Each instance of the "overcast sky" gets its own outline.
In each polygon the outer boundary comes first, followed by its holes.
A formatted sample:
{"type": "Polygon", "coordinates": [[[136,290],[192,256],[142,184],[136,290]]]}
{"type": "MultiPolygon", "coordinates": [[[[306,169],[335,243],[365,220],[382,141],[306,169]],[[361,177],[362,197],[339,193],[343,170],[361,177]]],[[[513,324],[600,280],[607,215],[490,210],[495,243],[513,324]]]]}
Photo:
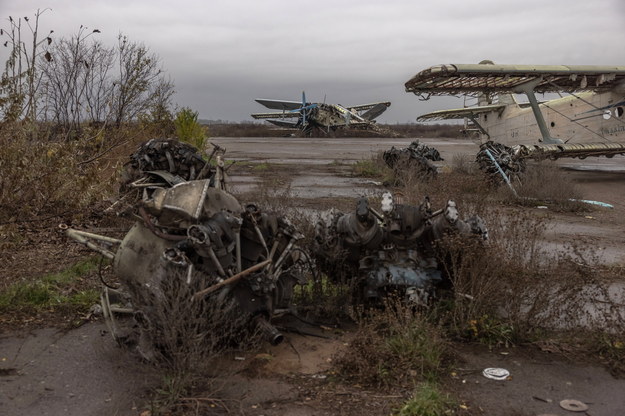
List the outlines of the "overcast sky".
{"type": "MultiPolygon", "coordinates": [[[[417,115],[434,110],[463,105],[458,99],[436,98],[424,103],[404,90],[404,83],[419,71],[434,65],[449,63],[476,63],[484,59],[506,64],[625,65],[625,1],[621,0],[438,0],[434,1],[400,0],[315,0],[293,1],[264,0],[0,0],[1,27],[8,28],[7,16],[32,16],[37,9],[50,8],[40,19],[42,34],[54,29],[56,37],[74,35],[81,24],[101,31],[97,38],[109,46],[115,45],[118,33],[123,32],[133,41],[142,42],[161,58],[163,67],[176,85],[175,103],[198,110],[201,118],[237,121],[252,120],[248,114],[267,110],[252,100],[259,98],[299,100],[304,89],[309,100],[349,105],[389,100],[393,103],[379,121],[391,123],[414,121],[417,115]]],[[[2,63],[6,60],[6,50],[1,50],[2,63]]]]}

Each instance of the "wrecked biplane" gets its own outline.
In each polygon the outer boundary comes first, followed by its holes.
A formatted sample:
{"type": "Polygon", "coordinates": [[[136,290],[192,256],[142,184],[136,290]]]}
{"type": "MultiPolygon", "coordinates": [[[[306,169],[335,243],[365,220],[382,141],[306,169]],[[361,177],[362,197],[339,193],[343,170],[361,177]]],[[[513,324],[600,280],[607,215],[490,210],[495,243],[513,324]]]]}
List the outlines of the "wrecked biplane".
{"type": "MultiPolygon", "coordinates": [[[[67,235],[112,260],[114,271],[122,284],[124,294],[104,288],[102,307],[113,336],[119,341],[125,336],[115,324],[115,313],[120,311],[119,306],[111,306],[111,296],[130,300],[131,304],[122,309],[133,314],[139,332],[158,333],[159,323],[149,307],[132,304],[132,299],[149,298],[163,303],[168,295],[164,287],[173,279],[180,279],[182,284],[195,288],[191,297],[184,302],[223,302],[225,298],[236,303],[240,315],[248,316],[250,323],[258,326],[272,344],[280,343],[282,335],[269,323],[276,310],[289,308],[294,285],[301,283],[303,278],[296,266],[302,254],[295,245],[302,236],[286,217],[266,212],[254,204],[243,206],[226,189],[226,176],[220,148],[216,146],[207,163],[194,147],[171,139],[150,141],[141,146],[126,165],[123,189],[135,198],[130,207],[131,215],[137,219],[122,241],[71,229],[67,235]],[[216,152],[216,164],[209,163],[216,152]]],[[[145,352],[149,348],[144,345],[140,349],[145,352]]]]}
{"type": "Polygon", "coordinates": [[[406,92],[411,92],[424,99],[440,95],[463,95],[477,99],[477,105],[464,108],[437,111],[419,116],[417,121],[431,121],[455,119],[471,120],[467,130],[476,133],[483,145],[477,159],[480,166],[495,175],[499,175],[498,165],[504,174],[515,176],[524,169],[524,159],[531,158],[540,159],[545,158],[554,159],[571,157],[612,156],[625,153],[625,66],[588,66],[496,65],[489,61],[483,61],[478,64],[451,64],[434,66],[421,71],[405,83],[406,92]],[[542,102],[537,100],[535,93],[566,93],[564,97],[542,102]],[[525,94],[529,103],[519,103],[513,94],[525,94]]]}
{"type": "Polygon", "coordinates": [[[436,245],[443,237],[451,233],[466,238],[476,237],[480,241],[488,240],[488,230],[482,219],[476,215],[461,221],[455,202],[449,199],[445,208],[433,212],[427,196],[419,206],[396,203],[391,193],[387,192],[382,196],[381,213],[371,207],[366,197],[358,200],[355,211],[346,214],[331,210],[324,219],[320,219],[315,228],[314,254],[317,265],[328,276],[336,281],[351,286],[354,303],[375,304],[390,294],[400,294],[405,301],[413,305],[426,306],[434,299],[438,288],[449,284],[445,277],[437,260],[436,245]]]}
{"type": "Polygon", "coordinates": [[[343,106],[339,104],[313,103],[307,101],[303,91],[301,102],[269,99],[256,99],[255,101],[270,109],[281,110],[281,112],[261,113],[250,114],[255,119],[265,120],[280,127],[299,129],[303,135],[309,135],[315,130],[327,134],[339,128],[351,128],[376,130],[375,119],[383,113],[392,104],[388,102],[381,102],[352,106],[343,106]]]}

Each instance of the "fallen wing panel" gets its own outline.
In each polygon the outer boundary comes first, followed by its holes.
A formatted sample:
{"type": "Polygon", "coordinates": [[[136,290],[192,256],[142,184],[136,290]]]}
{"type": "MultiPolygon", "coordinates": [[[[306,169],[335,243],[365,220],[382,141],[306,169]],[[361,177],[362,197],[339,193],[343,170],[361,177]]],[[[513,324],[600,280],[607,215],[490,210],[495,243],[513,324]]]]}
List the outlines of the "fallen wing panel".
{"type": "Polygon", "coordinates": [[[390,106],[390,102],[386,102],[388,103],[380,103],[376,104],[372,107],[369,108],[365,113],[361,114],[361,117],[367,120],[373,120],[379,116],[386,111],[386,109],[390,106]]]}

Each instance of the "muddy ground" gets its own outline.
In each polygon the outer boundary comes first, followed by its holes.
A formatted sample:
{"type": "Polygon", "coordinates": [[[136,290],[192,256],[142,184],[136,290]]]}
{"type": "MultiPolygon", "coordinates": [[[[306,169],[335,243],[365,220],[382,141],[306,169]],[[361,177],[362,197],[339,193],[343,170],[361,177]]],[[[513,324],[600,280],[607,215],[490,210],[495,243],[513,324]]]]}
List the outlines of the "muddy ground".
{"type": "MultiPolygon", "coordinates": [[[[153,389],[163,381],[159,374],[116,345],[102,322],[95,320],[71,330],[48,327],[23,331],[13,328],[0,334],[0,415],[146,415],[153,389]]],[[[338,330],[306,329],[317,337],[285,332],[287,341],[276,347],[264,347],[259,351],[227,357],[234,369],[214,396],[221,399],[202,409],[223,413],[255,415],[388,415],[410,395],[410,391],[379,391],[361,386],[349,386],[335,381],[332,372],[332,362],[337,353],[348,347],[351,331],[346,327],[338,330]]],[[[478,345],[455,345],[459,362],[444,382],[468,409],[458,414],[511,415],[574,415],[557,405],[563,399],[577,399],[589,404],[588,416],[625,416],[625,380],[615,378],[598,364],[543,347],[529,346],[490,350],[478,345]],[[485,367],[505,367],[512,376],[508,381],[493,381],[481,376],[485,367]]],[[[350,177],[344,164],[367,158],[374,152],[395,146],[402,147],[410,143],[411,139],[368,139],[214,138],[213,142],[226,148],[228,160],[270,165],[276,180],[290,183],[292,195],[301,200],[302,206],[313,208],[322,200],[325,205],[335,199],[380,193],[381,187],[366,179],[350,177]]],[[[580,187],[584,198],[614,204],[614,209],[598,209],[585,214],[553,213],[554,220],[548,238],[555,246],[573,240],[595,245],[605,263],[623,266],[625,262],[625,203],[625,158],[557,162],[580,187]]],[[[56,229],[49,234],[58,237],[45,245],[35,241],[31,252],[8,258],[1,270],[4,275],[52,271],[86,253],[62,238],[56,229]]],[[[476,152],[477,146],[467,141],[421,139],[426,144],[437,147],[447,162],[456,154],[476,152]]],[[[237,170],[236,164],[231,170],[235,187],[242,193],[259,185],[260,179],[251,168],[237,170]]]]}

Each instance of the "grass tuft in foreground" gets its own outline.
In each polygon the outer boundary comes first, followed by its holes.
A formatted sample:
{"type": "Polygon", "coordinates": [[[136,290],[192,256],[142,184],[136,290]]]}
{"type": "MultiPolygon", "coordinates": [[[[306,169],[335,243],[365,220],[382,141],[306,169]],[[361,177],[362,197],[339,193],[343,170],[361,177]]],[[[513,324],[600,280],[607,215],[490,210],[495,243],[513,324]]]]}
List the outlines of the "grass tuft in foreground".
{"type": "Polygon", "coordinates": [[[78,288],[80,280],[87,274],[98,269],[99,257],[90,257],[75,264],[60,272],[46,275],[36,280],[28,282],[24,281],[14,283],[0,293],[0,310],[26,308],[26,307],[38,309],[51,308],[68,304],[82,308],[87,308],[97,302],[98,296],[98,291],[91,288],[78,288]]]}
{"type": "Polygon", "coordinates": [[[441,416],[454,414],[453,409],[456,404],[449,394],[442,392],[435,383],[425,382],[418,385],[413,396],[394,414],[397,416],[441,416]]]}
{"type": "Polygon", "coordinates": [[[425,316],[404,305],[398,300],[389,300],[384,306],[384,310],[371,310],[362,318],[357,331],[348,348],[336,360],[338,372],[348,380],[370,385],[387,386],[411,384],[416,381],[435,381],[444,373],[447,354],[447,343],[442,337],[442,332],[427,320],[425,316]]]}

